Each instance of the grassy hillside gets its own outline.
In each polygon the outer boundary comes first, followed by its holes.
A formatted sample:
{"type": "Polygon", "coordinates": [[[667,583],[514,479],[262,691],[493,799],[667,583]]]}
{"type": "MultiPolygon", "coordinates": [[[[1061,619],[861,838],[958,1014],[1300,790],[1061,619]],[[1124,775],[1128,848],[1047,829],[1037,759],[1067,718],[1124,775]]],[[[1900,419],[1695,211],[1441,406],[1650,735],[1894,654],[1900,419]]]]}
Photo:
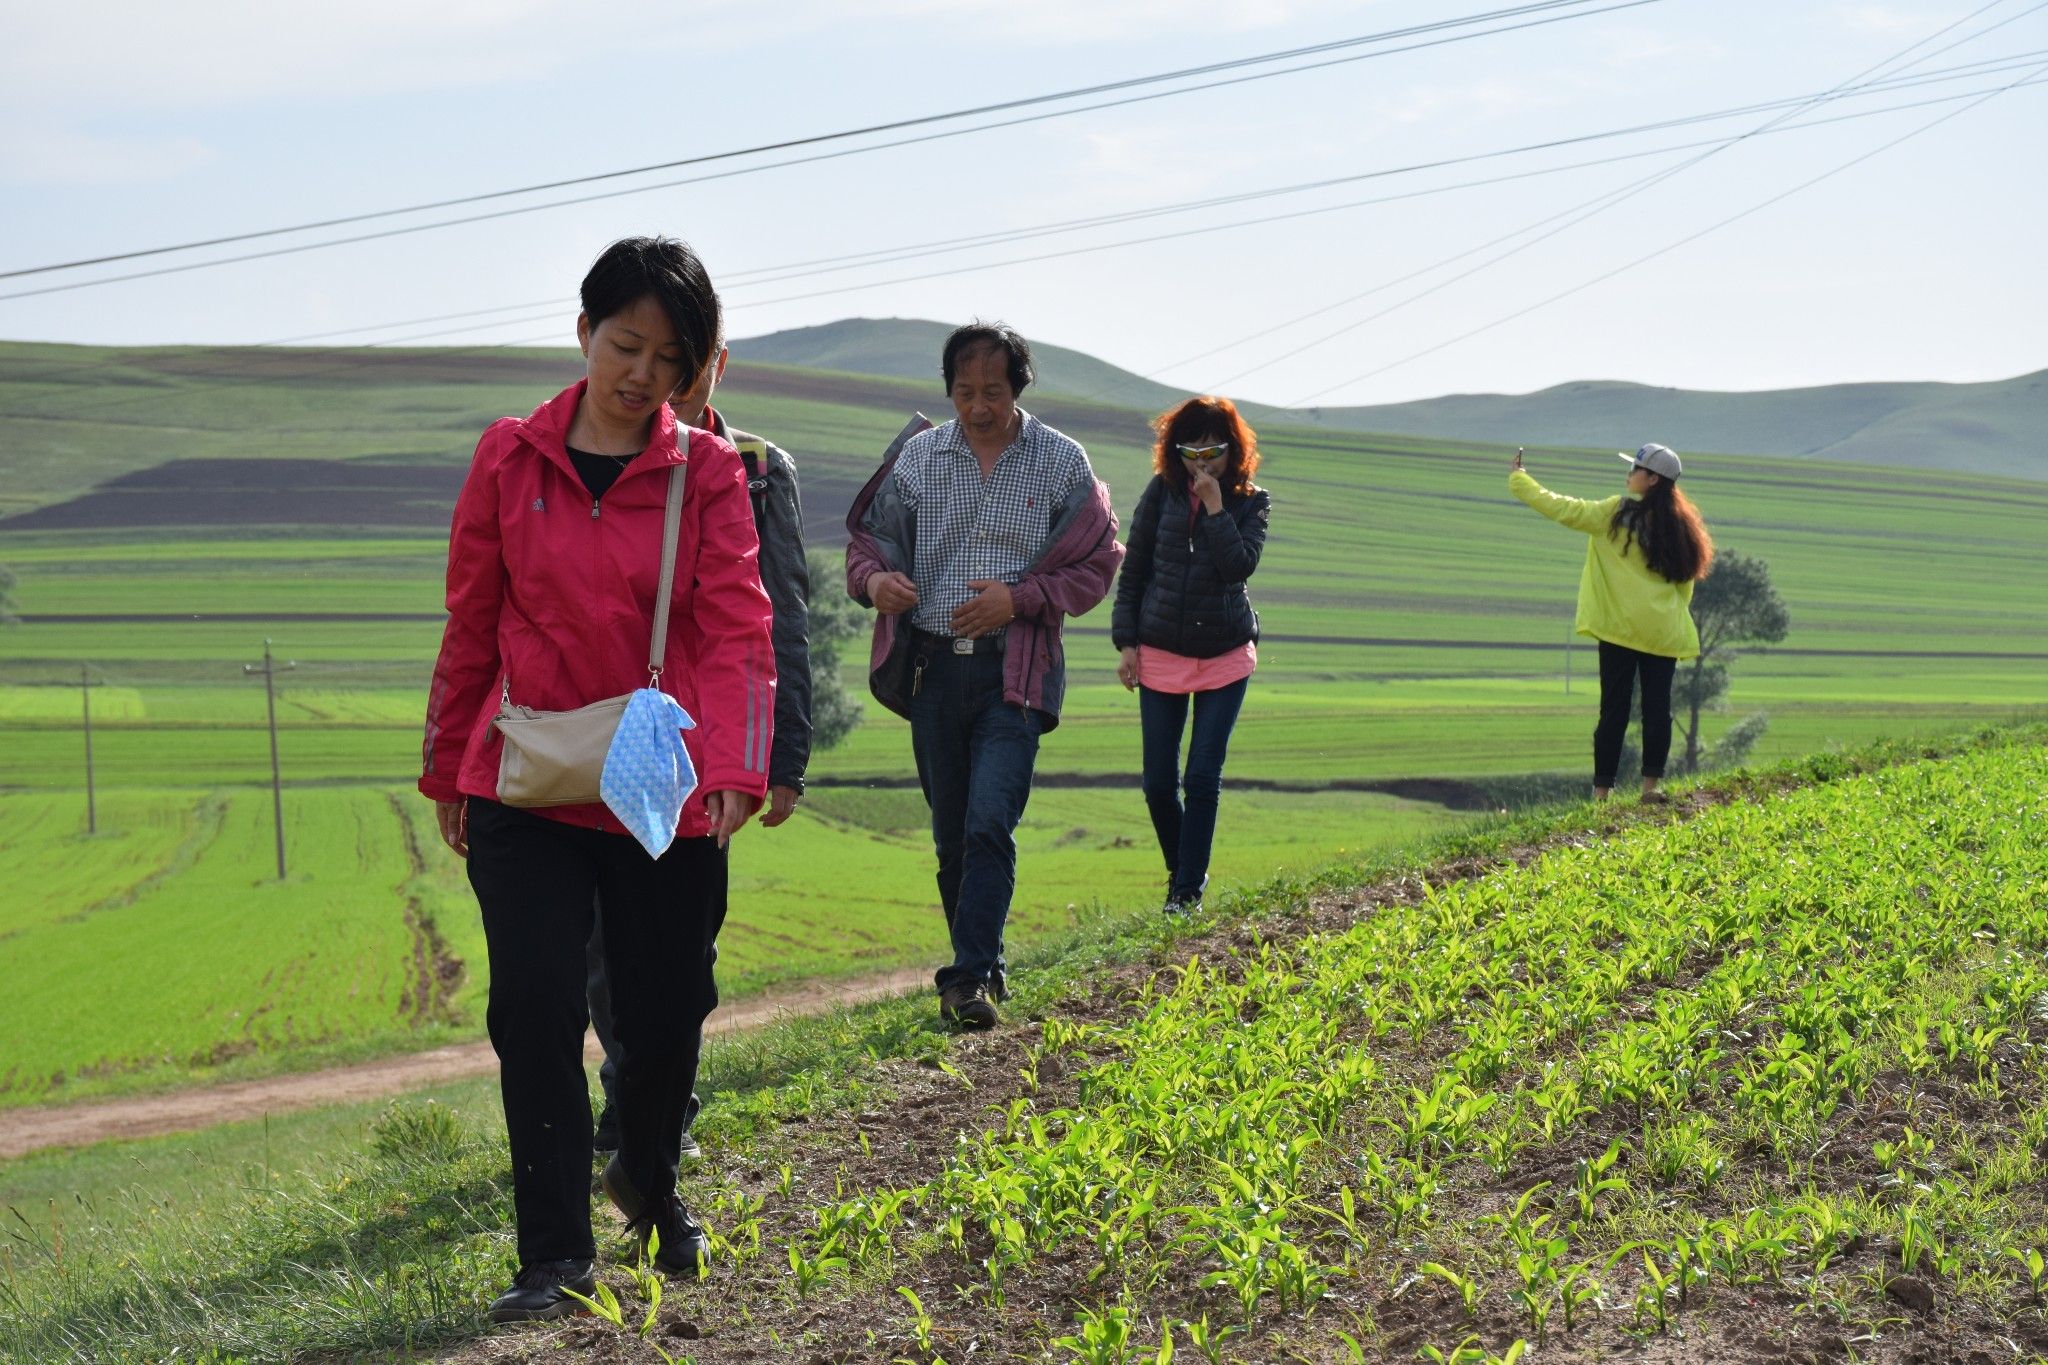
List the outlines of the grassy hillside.
{"type": "Polygon", "coordinates": [[[1477,441],[1633,448],[1645,440],[1659,440],[1683,452],[1778,454],[1826,460],[2048,479],[2048,445],[2039,436],[2048,419],[2048,370],[2004,380],[1973,384],[1897,383],[1833,385],[1791,390],[1730,393],[1661,388],[1609,381],[1571,383],[1524,395],[1456,395],[1402,404],[1321,410],[1324,424],[1355,429],[1477,441]]]}
{"type": "MultiPolygon", "coordinates": [[[[1526,395],[1460,394],[1406,403],[1293,411],[1247,404],[1255,421],[1300,423],[1345,431],[1395,434],[1449,441],[1619,449],[1657,439],[1687,454],[1706,452],[1796,456],[1867,464],[1950,470],[2048,480],[2048,446],[2039,437],[2048,422],[2048,371],[1977,384],[1866,383],[1759,392],[1709,392],[1608,381],[1573,382],[1526,395]]],[[[763,362],[894,377],[933,377],[948,324],[923,320],[858,318],[736,341],[735,355],[763,362]]],[[[1043,390],[1049,394],[1110,402],[1151,412],[1161,411],[1186,395],[1082,353],[1033,340],[1043,390]]]]}
{"type": "MultiPolygon", "coordinates": [[[[146,941],[110,932],[131,916],[182,943],[235,935],[236,957],[155,997],[174,1019],[114,1012],[122,1028],[31,1036],[0,1105],[407,1045],[476,1025],[483,959],[460,873],[415,826],[426,807],[411,794],[424,686],[438,640],[447,504],[482,424],[530,408],[576,372],[562,353],[125,351],[0,347],[0,425],[14,514],[0,519],[0,562],[16,571],[22,626],[0,633],[0,797],[13,837],[0,855],[0,883],[19,889],[19,923],[0,923],[0,977],[45,983],[15,995],[25,1037],[73,979],[38,967],[100,960],[113,977],[147,970],[146,941]],[[268,636],[290,661],[278,698],[293,876],[280,886],[268,866],[268,746],[261,689],[241,674],[268,636]],[[402,1009],[417,920],[433,923],[457,972],[437,1011],[402,1009]],[[79,666],[93,666],[94,754],[104,828],[85,836],[79,666]],[[311,972],[297,924],[330,916],[332,973],[311,972]]],[[[1595,701],[1590,650],[1565,647],[1581,545],[1506,497],[1500,449],[1269,425],[1263,479],[1276,496],[1272,540],[1253,590],[1265,622],[1260,672],[1232,745],[1217,880],[1236,885],[1446,823],[1454,813],[1412,799],[1507,774],[1584,770],[1595,701]]],[[[1775,458],[1713,460],[1692,484],[1724,546],[1765,557],[1794,614],[1787,648],[1737,661],[1731,711],[1706,719],[1709,739],[1750,710],[1771,712],[1764,757],[2012,717],[2042,703],[2048,490],[2029,482],[1874,468],[1837,484],[1775,458]]],[[[743,840],[722,967],[731,988],[929,962],[940,937],[904,726],[871,707],[867,724],[812,768],[817,790],[793,824],[743,840]]],[[[1015,934],[1023,945],[1062,931],[1092,904],[1137,905],[1156,894],[1159,859],[1139,795],[1136,702],[1114,682],[1104,610],[1073,623],[1066,723],[1046,742],[1026,828],[1015,934]]],[[[813,539],[835,541],[847,499],[910,409],[944,412],[936,383],[738,363],[720,402],[732,418],[798,452],[813,539]]],[[[1036,410],[1081,438],[1127,510],[1148,471],[1143,411],[1047,396],[1036,410]]],[[[1536,473],[1562,491],[1598,495],[1615,487],[1620,466],[1601,450],[1533,455],[1536,473]]]]}
{"type": "MultiPolygon", "coordinates": [[[[933,393],[942,393],[940,358],[945,339],[956,324],[917,319],[851,319],[736,340],[730,344],[735,358],[756,363],[911,379],[927,384],[933,393]]],[[[1040,387],[1044,392],[1105,402],[1150,413],[1160,411],[1186,395],[1081,352],[1033,339],[1032,350],[1040,387]]]]}
{"type": "MultiPolygon", "coordinates": [[[[1098,924],[1022,971],[1011,1023],[991,1034],[949,1038],[922,1001],[887,1003],[710,1052],[702,1165],[685,1179],[713,1234],[713,1271],[659,1295],[614,1258],[601,1271],[624,1311],[607,1320],[488,1332],[480,1311],[511,1270],[510,1200],[495,1109],[479,1085],[418,1101],[164,1143],[34,1159],[0,1170],[0,1198],[20,1211],[0,1303],[0,1349],[10,1360],[323,1358],[427,1350],[451,1365],[549,1357],[587,1361],[819,1359],[1147,1362],[1208,1361],[1541,1360],[2040,1360],[2047,1349],[2048,1053],[2036,1002],[2048,985],[2043,733],[2038,729],[1914,752],[1891,748],[1721,780],[1670,810],[1563,808],[1258,892],[1195,921],[1098,924]]],[[[618,1225],[600,1210],[601,1247],[612,1254],[618,1225]]]]}

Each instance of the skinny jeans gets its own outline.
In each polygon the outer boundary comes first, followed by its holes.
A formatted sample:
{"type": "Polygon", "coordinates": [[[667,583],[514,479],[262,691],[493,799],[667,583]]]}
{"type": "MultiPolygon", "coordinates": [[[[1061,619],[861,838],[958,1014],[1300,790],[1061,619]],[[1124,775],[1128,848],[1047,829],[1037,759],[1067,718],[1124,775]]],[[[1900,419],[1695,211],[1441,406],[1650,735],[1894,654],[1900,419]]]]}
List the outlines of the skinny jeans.
{"type": "Polygon", "coordinates": [[[1603,641],[1599,645],[1601,691],[1599,720],[1594,735],[1594,786],[1613,788],[1622,747],[1631,716],[1634,689],[1640,679],[1642,690],[1642,770],[1644,777],[1664,777],[1672,738],[1672,685],[1678,660],[1603,641]]]}
{"type": "Polygon", "coordinates": [[[1164,692],[1139,686],[1144,795],[1169,876],[1168,900],[1179,902],[1199,901],[1206,884],[1220,801],[1223,767],[1230,737],[1250,681],[1248,677],[1216,689],[1189,694],[1164,692]],[[1181,768],[1180,745],[1191,709],[1193,716],[1185,769],[1181,768]]]}
{"type": "Polygon", "coordinates": [[[703,1021],[716,1005],[712,949],[726,889],[726,856],[711,837],[679,839],[656,861],[632,837],[573,826],[473,796],[468,800],[469,877],[481,908],[491,974],[486,1024],[500,1063],[521,1264],[595,1256],[589,1208],[593,1126],[582,1054],[587,1017],[585,949],[600,916],[619,1064],[616,1092],[622,1169],[642,1198],[652,1201],[675,1190],[680,1137],[698,1066],[703,1021]]]}

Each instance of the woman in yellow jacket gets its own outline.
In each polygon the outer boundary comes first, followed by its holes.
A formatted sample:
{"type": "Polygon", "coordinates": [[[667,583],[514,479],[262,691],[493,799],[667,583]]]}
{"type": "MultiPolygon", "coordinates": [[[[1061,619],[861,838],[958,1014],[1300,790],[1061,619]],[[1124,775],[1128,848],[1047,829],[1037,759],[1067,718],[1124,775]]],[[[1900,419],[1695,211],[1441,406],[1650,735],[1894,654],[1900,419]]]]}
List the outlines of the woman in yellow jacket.
{"type": "Polygon", "coordinates": [[[1671,692],[1677,662],[1699,654],[1698,632],[1689,610],[1695,583],[1709,574],[1714,552],[1710,536],[1696,508],[1676,486],[1682,470],[1678,455],[1654,442],[1621,459],[1633,461],[1625,493],[1594,502],[1550,493],[1523,469],[1523,451],[1517,450],[1508,484],[1515,496],[1547,517],[1589,537],[1576,610],[1576,633],[1599,640],[1601,688],[1600,718],[1594,736],[1595,798],[1606,799],[1612,790],[1638,676],[1642,686],[1642,793],[1644,801],[1663,801],[1658,789],[1668,758],[1672,731],[1671,692]]]}

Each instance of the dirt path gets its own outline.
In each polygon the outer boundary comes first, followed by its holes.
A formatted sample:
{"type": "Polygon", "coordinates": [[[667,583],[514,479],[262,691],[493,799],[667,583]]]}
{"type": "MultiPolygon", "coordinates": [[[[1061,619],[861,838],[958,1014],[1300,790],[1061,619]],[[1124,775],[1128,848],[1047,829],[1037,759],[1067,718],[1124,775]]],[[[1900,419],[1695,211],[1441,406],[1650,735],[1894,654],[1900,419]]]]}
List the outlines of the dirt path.
{"type": "MultiPolygon", "coordinates": [[[[446,1047],[314,1072],[263,1078],[175,1092],[96,1102],[0,1110],[0,1160],[13,1159],[38,1150],[177,1133],[284,1112],[367,1100],[495,1072],[498,1063],[488,1041],[446,1047]]],[[[780,1017],[822,1014],[832,1009],[929,988],[930,972],[921,968],[787,987],[720,1006],[706,1027],[712,1036],[761,1026],[780,1017]]],[[[599,1055],[594,1036],[586,1038],[586,1055],[594,1061],[599,1055]]]]}

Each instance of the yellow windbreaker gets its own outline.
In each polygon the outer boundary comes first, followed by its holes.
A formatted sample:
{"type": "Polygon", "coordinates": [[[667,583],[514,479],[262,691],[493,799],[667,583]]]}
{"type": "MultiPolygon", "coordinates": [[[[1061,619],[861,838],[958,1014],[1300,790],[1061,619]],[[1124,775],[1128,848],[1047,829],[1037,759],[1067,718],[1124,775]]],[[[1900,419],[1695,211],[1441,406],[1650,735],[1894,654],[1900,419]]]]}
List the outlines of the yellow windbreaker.
{"type": "Polygon", "coordinates": [[[1699,654],[1698,632],[1690,611],[1694,582],[1673,583],[1653,572],[1634,543],[1607,534],[1615,510],[1624,494],[1593,502],[1549,492],[1523,469],[1510,473],[1509,488],[1517,498],[1554,521],[1589,537],[1579,588],[1575,625],[1578,634],[1655,655],[1687,660],[1699,654]]]}

